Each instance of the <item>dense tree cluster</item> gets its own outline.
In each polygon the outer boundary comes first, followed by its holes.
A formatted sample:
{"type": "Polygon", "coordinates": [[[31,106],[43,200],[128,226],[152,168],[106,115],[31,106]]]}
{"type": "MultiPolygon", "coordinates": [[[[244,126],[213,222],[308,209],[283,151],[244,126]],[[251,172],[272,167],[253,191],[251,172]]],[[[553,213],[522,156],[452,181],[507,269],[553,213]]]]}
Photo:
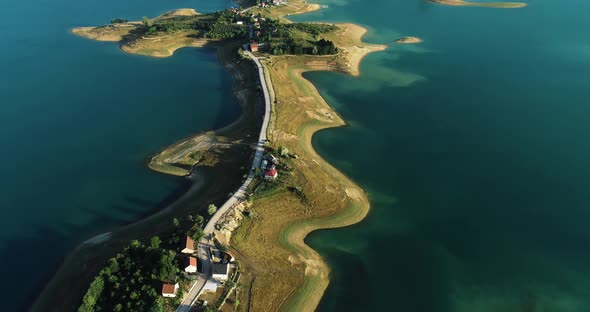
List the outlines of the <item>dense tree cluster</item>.
{"type": "Polygon", "coordinates": [[[247,38],[249,33],[248,28],[244,25],[237,25],[238,18],[235,13],[230,10],[224,10],[213,14],[213,21],[208,31],[205,36],[209,38],[222,39],[242,39],[247,38]]]}
{"type": "MultiPolygon", "coordinates": [[[[180,271],[174,251],[159,248],[162,240],[158,237],[152,237],[149,247],[134,240],[123,252],[108,260],[107,264],[93,281],[83,299],[82,305],[78,308],[78,312],[105,311],[163,311],[164,301],[160,293],[163,281],[174,282],[170,280],[180,271]]],[[[182,297],[178,296],[174,299],[182,297]]]]}
{"type": "Polygon", "coordinates": [[[274,55],[291,54],[300,55],[304,54],[313,55],[331,55],[336,54],[338,50],[332,41],[324,39],[317,40],[317,36],[337,30],[337,26],[328,24],[310,23],[299,23],[285,24],[275,19],[266,19],[260,27],[259,41],[265,42],[269,42],[269,52],[274,55]]]}
{"type": "Polygon", "coordinates": [[[335,54],[339,51],[332,41],[328,40],[322,38],[313,45],[306,44],[296,40],[287,40],[283,42],[270,42],[270,53],[274,55],[292,54],[297,55],[307,54],[312,55],[331,55],[335,54]]]}

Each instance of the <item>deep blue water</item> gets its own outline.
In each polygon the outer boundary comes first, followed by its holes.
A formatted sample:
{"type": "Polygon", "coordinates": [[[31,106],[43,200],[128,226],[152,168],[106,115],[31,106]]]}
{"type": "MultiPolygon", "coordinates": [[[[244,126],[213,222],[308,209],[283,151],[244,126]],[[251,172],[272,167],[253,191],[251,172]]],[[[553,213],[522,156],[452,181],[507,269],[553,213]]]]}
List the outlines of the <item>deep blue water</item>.
{"type": "Polygon", "coordinates": [[[145,166],[147,157],[180,139],[201,131],[223,126],[238,117],[239,109],[230,96],[231,77],[218,63],[214,51],[204,49],[182,49],[172,58],[156,59],[126,54],[120,51],[116,43],[99,43],[69,34],[71,27],[104,24],[118,16],[138,21],[143,15],[154,16],[175,8],[192,7],[202,12],[215,10],[232,5],[230,1],[171,1],[147,0],[117,1],[113,0],[93,1],[24,1],[6,0],[0,4],[4,16],[0,21],[0,69],[0,191],[0,274],[6,282],[1,285],[2,311],[12,311],[25,307],[43,281],[50,276],[65,254],[80,242],[97,233],[110,230],[148,213],[180,186],[182,179],[169,177],[150,172],[145,166]]]}
{"type": "Polygon", "coordinates": [[[322,155],[353,178],[369,193],[372,209],[367,220],[350,228],[313,232],[307,241],[325,257],[332,269],[331,283],[320,307],[320,311],[505,311],[558,311],[577,312],[590,311],[590,226],[590,144],[587,138],[590,131],[590,37],[586,34],[590,24],[586,14],[590,8],[586,1],[557,2],[545,0],[529,1],[530,6],[519,10],[449,7],[434,5],[421,1],[385,1],[336,0],[323,2],[330,8],[295,19],[357,22],[371,29],[365,40],[387,44],[398,36],[411,35],[423,38],[425,43],[414,46],[390,46],[385,52],[372,54],[363,61],[359,79],[334,73],[310,73],[306,75],[351,126],[346,128],[326,130],[314,136],[314,145],[322,155]]]}

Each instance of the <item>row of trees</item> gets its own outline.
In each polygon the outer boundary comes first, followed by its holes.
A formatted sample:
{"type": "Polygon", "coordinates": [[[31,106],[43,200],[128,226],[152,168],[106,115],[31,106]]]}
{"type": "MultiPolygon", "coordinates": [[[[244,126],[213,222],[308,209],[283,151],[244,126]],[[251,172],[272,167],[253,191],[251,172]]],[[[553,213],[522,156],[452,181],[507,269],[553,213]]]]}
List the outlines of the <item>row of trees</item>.
{"type": "Polygon", "coordinates": [[[118,18],[114,18],[116,19],[111,20],[111,24],[117,24],[126,23],[129,21],[126,19],[118,18]]]}

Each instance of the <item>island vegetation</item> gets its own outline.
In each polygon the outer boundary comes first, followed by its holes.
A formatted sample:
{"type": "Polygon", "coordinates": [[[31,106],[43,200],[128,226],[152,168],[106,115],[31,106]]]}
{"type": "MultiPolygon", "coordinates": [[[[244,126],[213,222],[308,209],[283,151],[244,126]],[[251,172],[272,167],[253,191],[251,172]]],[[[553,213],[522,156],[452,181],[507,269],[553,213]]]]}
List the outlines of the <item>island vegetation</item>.
{"type": "MultiPolygon", "coordinates": [[[[317,155],[311,144],[311,135],[322,129],[341,126],[346,124],[328,105],[309,81],[302,77],[306,71],[329,70],[358,76],[360,60],[369,53],[382,50],[387,46],[362,43],[365,28],[349,24],[291,23],[284,15],[306,12],[320,7],[301,0],[292,0],[289,5],[270,9],[262,5],[244,13],[234,10],[203,14],[188,10],[179,10],[154,18],[145,18],[137,22],[114,23],[107,26],[76,28],[73,33],[90,39],[119,42],[125,52],[160,57],[170,56],[181,47],[215,47],[235,63],[226,63],[229,68],[241,63],[246,72],[247,57],[235,51],[240,46],[264,57],[265,79],[271,87],[272,117],[266,152],[281,157],[277,168],[282,174],[274,181],[258,178],[248,190],[250,199],[245,205],[243,221],[235,231],[229,249],[239,255],[243,265],[243,277],[240,284],[249,291],[237,293],[232,306],[241,310],[266,311],[286,310],[311,311],[315,309],[328,283],[329,270],[321,256],[303,242],[307,234],[316,229],[338,227],[359,222],[367,213],[369,206],[365,193],[353,182],[317,155]],[[267,290],[273,288],[272,296],[267,290]]],[[[171,239],[163,239],[159,244],[134,241],[108,261],[95,278],[82,302],[81,309],[93,304],[101,309],[117,309],[119,304],[123,310],[147,306],[171,308],[175,302],[154,296],[156,284],[178,278],[177,248],[166,244],[171,239]],[[112,295],[117,280],[124,289],[123,294],[112,295]],[[143,285],[130,286],[132,278],[136,283],[141,276],[143,285]],[[139,258],[152,259],[149,265],[139,258]],[[121,271],[121,264],[129,267],[121,271]]],[[[149,167],[162,172],[178,175],[190,175],[196,165],[214,165],[223,161],[227,154],[224,149],[242,146],[239,134],[225,139],[219,130],[186,139],[166,149],[151,159],[149,167]]],[[[179,226],[175,223],[159,233],[161,238],[171,234],[179,226]]],[[[217,206],[202,206],[201,210],[209,215],[217,213],[217,206]]],[[[259,86],[249,83],[250,93],[259,93],[259,86]]],[[[235,79],[251,82],[240,76],[239,71],[233,71],[235,79]]],[[[203,233],[193,228],[192,236],[196,239],[203,233]]],[[[215,240],[220,249],[229,248],[215,240]]],[[[258,124],[249,119],[250,126],[258,124]]]]}

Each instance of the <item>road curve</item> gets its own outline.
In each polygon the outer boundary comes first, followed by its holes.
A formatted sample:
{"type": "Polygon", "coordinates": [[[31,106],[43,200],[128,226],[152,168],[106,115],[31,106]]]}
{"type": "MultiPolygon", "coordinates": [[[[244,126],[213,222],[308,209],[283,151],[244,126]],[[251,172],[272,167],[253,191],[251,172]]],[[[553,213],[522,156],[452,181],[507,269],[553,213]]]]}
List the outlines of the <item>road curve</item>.
{"type": "Polygon", "coordinates": [[[237,191],[225,202],[209,220],[204,229],[204,237],[199,241],[198,248],[198,257],[202,265],[202,273],[190,288],[189,292],[184,298],[181,304],[175,312],[188,312],[202,291],[206,282],[211,277],[211,262],[210,247],[212,244],[212,234],[217,223],[224,214],[235,205],[246,198],[245,193],[249,185],[254,179],[254,169],[259,167],[262,160],[264,149],[264,145],[267,141],[267,133],[270,121],[271,105],[269,90],[266,83],[263,67],[258,59],[250,51],[244,51],[253,61],[257,67],[261,86],[263,92],[265,105],[265,111],[253,162],[250,172],[247,178],[237,191]]]}

